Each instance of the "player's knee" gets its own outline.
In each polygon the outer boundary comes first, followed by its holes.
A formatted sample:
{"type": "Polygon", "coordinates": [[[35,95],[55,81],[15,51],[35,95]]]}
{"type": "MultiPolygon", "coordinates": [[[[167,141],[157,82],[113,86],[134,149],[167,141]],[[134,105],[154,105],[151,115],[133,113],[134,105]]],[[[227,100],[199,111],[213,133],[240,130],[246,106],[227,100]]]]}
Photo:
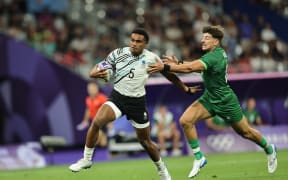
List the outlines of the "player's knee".
{"type": "Polygon", "coordinates": [[[187,123],[186,119],[181,117],[179,121],[181,126],[184,127],[187,123]]]}
{"type": "Polygon", "coordinates": [[[142,146],[145,150],[148,146],[148,144],[147,140],[139,140],[139,142],[142,146]]]}
{"type": "Polygon", "coordinates": [[[181,117],[180,120],[180,124],[182,127],[183,128],[189,127],[194,124],[193,121],[190,120],[190,119],[183,117],[181,117]]]}
{"type": "Polygon", "coordinates": [[[150,149],[148,148],[152,145],[152,141],[147,139],[142,139],[144,140],[139,140],[140,145],[141,144],[144,149],[150,149]]]}
{"type": "Polygon", "coordinates": [[[97,116],[93,121],[93,123],[94,125],[99,127],[100,129],[105,125],[110,122],[105,116],[97,116]]]}
{"type": "Polygon", "coordinates": [[[93,130],[99,130],[101,128],[99,124],[95,119],[93,122],[92,120],[91,128],[92,126],[93,130]]]}

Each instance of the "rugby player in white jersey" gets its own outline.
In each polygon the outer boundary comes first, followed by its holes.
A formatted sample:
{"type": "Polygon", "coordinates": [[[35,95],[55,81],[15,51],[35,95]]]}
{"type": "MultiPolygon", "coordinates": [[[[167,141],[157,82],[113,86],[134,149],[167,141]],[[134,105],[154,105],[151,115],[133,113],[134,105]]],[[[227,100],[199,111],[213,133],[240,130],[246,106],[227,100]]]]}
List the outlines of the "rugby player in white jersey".
{"type": "MultiPolygon", "coordinates": [[[[72,171],[77,172],[83,169],[92,167],[92,157],[94,152],[95,142],[97,142],[99,134],[99,130],[106,124],[113,121],[121,116],[126,115],[128,120],[129,120],[135,129],[138,140],[156,166],[161,180],[171,180],[171,177],[166,167],[159,154],[158,146],[150,139],[150,126],[146,106],[146,96],[145,85],[149,75],[147,69],[149,64],[161,61],[157,55],[145,48],[149,41],[149,37],[146,31],[140,28],[133,30],[131,34],[130,47],[118,48],[111,52],[104,60],[112,66],[114,73],[114,80],[113,78],[114,87],[107,102],[101,106],[94,119],[87,133],[86,141],[85,145],[83,158],[68,167],[72,171]]],[[[163,71],[162,74],[170,81],[189,94],[193,94],[200,90],[199,86],[191,87],[186,86],[175,74],[163,71]]],[[[90,77],[95,78],[104,78],[108,75],[106,69],[99,70],[97,63],[90,73],[90,77]]]]}

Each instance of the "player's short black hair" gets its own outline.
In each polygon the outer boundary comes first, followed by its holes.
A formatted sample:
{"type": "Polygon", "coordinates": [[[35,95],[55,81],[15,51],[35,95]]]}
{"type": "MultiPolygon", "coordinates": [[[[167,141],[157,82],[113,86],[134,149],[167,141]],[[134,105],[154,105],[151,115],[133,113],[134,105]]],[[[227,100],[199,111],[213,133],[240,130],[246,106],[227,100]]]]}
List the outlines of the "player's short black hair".
{"type": "Polygon", "coordinates": [[[217,39],[221,42],[222,39],[224,35],[223,30],[223,28],[222,27],[217,25],[218,26],[207,26],[203,28],[202,33],[208,33],[212,35],[212,37],[217,39]]]}
{"type": "Polygon", "coordinates": [[[137,28],[133,30],[131,34],[134,34],[132,33],[143,35],[146,42],[148,43],[149,41],[149,36],[147,32],[142,28],[137,28]]]}

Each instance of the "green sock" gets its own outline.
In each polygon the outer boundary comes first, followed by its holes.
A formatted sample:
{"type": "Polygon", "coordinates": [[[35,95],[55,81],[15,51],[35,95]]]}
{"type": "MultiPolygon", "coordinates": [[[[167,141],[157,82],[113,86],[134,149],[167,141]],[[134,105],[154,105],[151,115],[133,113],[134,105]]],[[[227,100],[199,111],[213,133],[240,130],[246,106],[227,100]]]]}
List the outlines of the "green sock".
{"type": "Polygon", "coordinates": [[[266,154],[272,154],[273,153],[273,149],[271,145],[267,143],[266,139],[262,138],[262,140],[261,140],[259,145],[263,148],[266,154]]]}
{"type": "Polygon", "coordinates": [[[193,140],[189,140],[188,142],[190,146],[192,149],[195,159],[198,160],[202,158],[203,156],[203,154],[200,150],[199,143],[197,139],[193,140]]]}

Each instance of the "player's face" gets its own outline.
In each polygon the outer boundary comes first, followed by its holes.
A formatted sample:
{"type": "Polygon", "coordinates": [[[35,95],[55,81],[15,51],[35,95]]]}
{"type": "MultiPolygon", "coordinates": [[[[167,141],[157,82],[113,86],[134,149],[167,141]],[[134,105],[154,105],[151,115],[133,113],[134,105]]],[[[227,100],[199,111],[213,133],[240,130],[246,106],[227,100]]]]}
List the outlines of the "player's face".
{"type": "Polygon", "coordinates": [[[202,46],[202,50],[205,51],[211,51],[219,44],[219,40],[215,38],[213,38],[211,34],[207,33],[203,33],[202,39],[201,40],[202,46]]]}
{"type": "Polygon", "coordinates": [[[132,54],[132,55],[136,56],[140,55],[145,47],[146,47],[147,43],[143,35],[138,34],[134,33],[132,33],[130,43],[130,50],[132,54]]]}

